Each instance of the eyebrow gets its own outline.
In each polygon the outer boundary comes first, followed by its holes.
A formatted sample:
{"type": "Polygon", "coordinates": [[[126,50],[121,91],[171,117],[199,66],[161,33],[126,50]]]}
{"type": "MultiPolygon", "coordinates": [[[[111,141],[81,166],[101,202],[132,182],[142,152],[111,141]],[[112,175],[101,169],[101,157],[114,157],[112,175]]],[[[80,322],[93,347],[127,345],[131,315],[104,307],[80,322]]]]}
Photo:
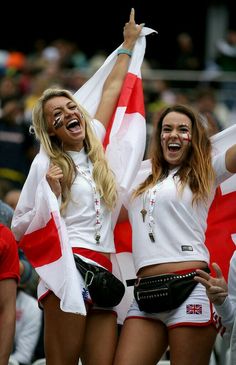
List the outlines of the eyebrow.
{"type": "Polygon", "coordinates": [[[66,105],[60,106],[62,105],[58,106],[55,106],[53,109],[53,111],[58,110],[56,109],[61,110],[66,106],[67,107],[71,104],[76,106],[77,105],[74,101],[70,100],[70,101],[65,104],[66,105]]]}
{"type": "MultiPolygon", "coordinates": [[[[192,126],[187,125],[189,124],[183,123],[181,124],[179,124],[178,127],[185,127],[189,128],[192,126]]],[[[173,127],[172,124],[164,124],[163,123],[162,128],[165,127],[173,127]]]]}

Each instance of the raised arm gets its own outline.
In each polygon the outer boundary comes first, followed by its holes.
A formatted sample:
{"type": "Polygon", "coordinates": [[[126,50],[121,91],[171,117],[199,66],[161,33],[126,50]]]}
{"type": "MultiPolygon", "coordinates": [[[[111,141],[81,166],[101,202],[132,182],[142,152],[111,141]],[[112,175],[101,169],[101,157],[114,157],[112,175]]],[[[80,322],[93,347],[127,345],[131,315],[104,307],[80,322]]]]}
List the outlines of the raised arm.
{"type": "Polygon", "coordinates": [[[226,166],[227,170],[233,173],[236,173],[236,144],[235,144],[227,150],[226,155],[226,166]]]}
{"type": "Polygon", "coordinates": [[[130,14],[130,19],[125,25],[123,33],[124,37],[124,41],[122,47],[123,50],[128,53],[121,53],[117,55],[117,60],[113,68],[104,84],[102,92],[101,100],[97,110],[95,114],[95,118],[99,120],[104,126],[106,128],[110,119],[111,118],[118,100],[123,83],[128,69],[131,54],[137,39],[142,29],[142,25],[137,25],[135,22],[135,13],[133,8],[130,14]]]}

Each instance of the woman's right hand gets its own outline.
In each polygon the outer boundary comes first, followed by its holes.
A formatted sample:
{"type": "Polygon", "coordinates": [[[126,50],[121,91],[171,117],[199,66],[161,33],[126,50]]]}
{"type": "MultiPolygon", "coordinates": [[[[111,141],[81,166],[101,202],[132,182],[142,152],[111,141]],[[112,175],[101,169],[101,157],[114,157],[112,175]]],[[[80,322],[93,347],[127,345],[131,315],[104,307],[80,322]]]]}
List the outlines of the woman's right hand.
{"type": "Polygon", "coordinates": [[[216,274],[216,277],[213,277],[204,271],[199,269],[196,270],[197,274],[198,275],[194,277],[195,280],[205,286],[206,290],[206,293],[210,301],[214,304],[219,305],[223,304],[224,301],[228,295],[228,289],[227,284],[224,278],[221,270],[219,266],[215,263],[213,263],[212,266],[216,274]]]}
{"type": "Polygon", "coordinates": [[[51,189],[58,199],[59,195],[60,197],[61,191],[61,182],[63,178],[63,174],[61,168],[56,165],[52,164],[51,164],[48,171],[46,175],[46,179],[51,189]]]}

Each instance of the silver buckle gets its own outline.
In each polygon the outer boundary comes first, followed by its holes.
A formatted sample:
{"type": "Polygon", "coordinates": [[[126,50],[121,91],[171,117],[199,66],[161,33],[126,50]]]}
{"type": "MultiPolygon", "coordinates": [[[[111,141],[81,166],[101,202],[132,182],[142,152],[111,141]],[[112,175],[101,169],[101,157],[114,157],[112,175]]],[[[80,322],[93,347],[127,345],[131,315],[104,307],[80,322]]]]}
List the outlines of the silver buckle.
{"type": "Polygon", "coordinates": [[[85,286],[88,287],[91,285],[94,278],[94,273],[91,271],[87,271],[85,275],[85,280],[84,278],[85,282],[85,286]]]}

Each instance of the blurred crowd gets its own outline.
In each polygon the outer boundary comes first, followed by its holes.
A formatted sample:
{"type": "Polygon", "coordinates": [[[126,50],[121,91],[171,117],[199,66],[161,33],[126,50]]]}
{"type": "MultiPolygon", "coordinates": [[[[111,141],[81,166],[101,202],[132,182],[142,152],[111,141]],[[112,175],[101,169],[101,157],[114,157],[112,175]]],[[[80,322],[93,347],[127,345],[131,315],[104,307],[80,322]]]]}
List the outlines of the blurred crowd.
{"type": "MultiPolygon", "coordinates": [[[[86,81],[101,65],[108,56],[104,51],[100,51],[90,58],[81,50],[75,42],[64,39],[57,39],[49,44],[39,38],[35,43],[31,53],[25,54],[18,50],[0,50],[0,182],[0,198],[5,199],[5,195],[11,190],[21,189],[28,173],[31,162],[38,150],[38,146],[33,135],[29,133],[29,127],[31,123],[31,112],[36,100],[47,87],[58,86],[68,89],[73,92],[77,91],[86,81]]],[[[187,82],[185,80],[179,81],[165,80],[158,77],[158,69],[154,76],[145,80],[145,70],[152,76],[152,60],[145,59],[142,67],[144,76],[144,89],[146,109],[148,140],[157,121],[160,111],[166,106],[177,102],[190,104],[196,107],[210,122],[209,127],[211,135],[233,123],[233,117],[236,109],[234,100],[227,97],[229,92],[233,96],[232,90],[236,90],[236,82],[218,82],[214,80],[207,80],[187,82]]],[[[216,44],[215,58],[204,65],[203,60],[197,54],[192,37],[187,33],[181,33],[177,35],[175,57],[173,57],[172,68],[176,70],[195,71],[212,70],[236,72],[236,31],[229,29],[226,38],[216,44]]]]}

